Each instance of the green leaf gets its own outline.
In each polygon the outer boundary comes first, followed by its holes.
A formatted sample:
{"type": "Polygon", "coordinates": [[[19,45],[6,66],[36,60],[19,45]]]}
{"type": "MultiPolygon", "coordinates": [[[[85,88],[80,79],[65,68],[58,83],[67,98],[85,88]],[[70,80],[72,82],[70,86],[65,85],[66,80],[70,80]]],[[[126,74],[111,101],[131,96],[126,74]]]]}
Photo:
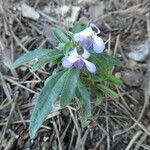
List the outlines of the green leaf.
{"type": "Polygon", "coordinates": [[[15,61],[13,65],[12,63],[12,67],[15,68],[19,67],[19,66],[27,63],[36,58],[39,58],[49,53],[49,50],[45,49],[36,49],[34,50],[24,54],[15,61]]]}
{"type": "Polygon", "coordinates": [[[88,120],[89,118],[85,116],[86,117],[81,118],[80,122],[81,120],[81,127],[83,128],[87,127],[90,123],[92,121],[88,120]]]}
{"type": "Polygon", "coordinates": [[[92,79],[94,80],[101,81],[101,80],[109,82],[115,84],[122,85],[122,81],[121,80],[116,78],[115,76],[111,75],[111,73],[110,72],[114,65],[115,66],[120,66],[122,65],[120,61],[119,59],[118,61],[118,59],[108,55],[104,54],[97,54],[93,53],[91,54],[92,56],[92,61],[95,65],[96,63],[97,70],[96,74],[92,75],[91,76],[92,79]]]}
{"type": "Polygon", "coordinates": [[[96,64],[97,64],[97,69],[98,67],[99,72],[103,72],[106,71],[107,72],[111,70],[113,66],[121,66],[122,65],[121,61],[116,58],[113,57],[105,54],[98,54],[92,53],[91,55],[93,56],[91,57],[93,62],[96,64]]]}
{"type": "Polygon", "coordinates": [[[57,40],[62,43],[64,43],[69,42],[69,38],[64,34],[66,33],[63,33],[60,29],[54,28],[52,28],[52,32],[54,36],[56,39],[57,40]]]}
{"type": "Polygon", "coordinates": [[[108,74],[106,77],[106,81],[107,81],[114,84],[121,85],[123,84],[122,80],[119,79],[114,76],[115,75],[108,74]]]}
{"type": "Polygon", "coordinates": [[[72,40],[74,35],[72,32],[68,31],[66,31],[67,36],[69,36],[72,40]]]}
{"type": "Polygon", "coordinates": [[[110,87],[108,87],[104,85],[101,84],[97,85],[98,88],[105,93],[106,93],[114,99],[119,97],[117,93],[109,88],[110,87]]]}
{"type": "Polygon", "coordinates": [[[38,62],[33,65],[32,70],[33,71],[35,71],[41,68],[47,64],[50,63],[54,64],[53,65],[57,63],[57,60],[63,56],[63,52],[55,49],[53,50],[52,50],[46,55],[45,55],[38,60],[38,62]]]}
{"type": "Polygon", "coordinates": [[[83,114],[86,116],[90,116],[91,114],[91,108],[90,95],[86,87],[85,88],[85,84],[84,86],[83,84],[79,79],[78,84],[78,89],[82,98],[83,102],[83,114]]]}
{"type": "Polygon", "coordinates": [[[95,106],[99,106],[102,102],[102,97],[101,93],[96,93],[96,97],[95,106]]]}
{"type": "Polygon", "coordinates": [[[69,42],[65,43],[65,47],[64,45],[65,50],[70,50],[75,48],[75,46],[76,48],[78,44],[75,42],[69,42]]]}
{"type": "Polygon", "coordinates": [[[92,60],[92,61],[95,65],[96,63],[97,68],[97,72],[101,73],[105,71],[107,72],[111,70],[113,66],[114,65],[109,64],[107,60],[105,58],[101,57],[101,54],[97,55],[99,54],[95,55],[97,54],[92,54],[92,58],[91,56],[92,60]]]}
{"type": "Polygon", "coordinates": [[[79,76],[80,72],[78,69],[73,68],[71,69],[70,70],[64,82],[64,84],[61,94],[61,99],[60,97],[61,102],[60,102],[62,107],[64,107],[69,104],[69,103],[75,95],[75,91],[76,89],[79,76]]]}
{"type": "Polygon", "coordinates": [[[107,60],[107,62],[113,65],[114,66],[122,66],[122,63],[119,59],[109,55],[103,54],[100,56],[107,60]]]}
{"type": "Polygon", "coordinates": [[[34,137],[38,129],[39,129],[43,122],[51,111],[52,109],[52,105],[57,99],[60,94],[64,84],[64,82],[68,74],[68,70],[67,72],[61,72],[51,76],[48,78],[46,83],[40,93],[37,99],[36,104],[34,110],[32,114],[29,128],[29,132],[31,137],[34,137]]]}
{"type": "Polygon", "coordinates": [[[65,45],[65,43],[59,43],[57,47],[55,48],[61,51],[64,51],[65,45]]]}
{"type": "Polygon", "coordinates": [[[79,23],[77,24],[75,24],[71,31],[71,32],[76,33],[77,33],[85,29],[86,27],[86,25],[83,25],[79,23]]]}

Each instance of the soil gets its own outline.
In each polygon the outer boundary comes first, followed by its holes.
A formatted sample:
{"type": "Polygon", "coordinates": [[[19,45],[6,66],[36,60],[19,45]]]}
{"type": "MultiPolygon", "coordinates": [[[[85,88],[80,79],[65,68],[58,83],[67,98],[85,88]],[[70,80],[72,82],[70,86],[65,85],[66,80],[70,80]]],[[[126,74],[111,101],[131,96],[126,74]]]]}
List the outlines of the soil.
{"type": "Polygon", "coordinates": [[[135,43],[141,44],[145,41],[150,40],[150,1],[148,0],[93,0],[62,0],[64,1],[56,0],[0,0],[0,82],[0,150],[55,150],[59,149],[66,150],[115,150],[150,150],[150,105],[149,101],[150,97],[150,58],[149,54],[140,61],[135,61],[128,57],[129,53],[135,51],[130,47],[136,46],[135,43]],[[76,105],[72,103],[70,109],[66,108],[59,112],[52,113],[53,117],[49,117],[38,131],[37,136],[33,139],[29,138],[28,128],[32,111],[34,107],[36,95],[41,89],[46,78],[50,75],[55,67],[48,65],[34,74],[30,69],[32,64],[22,66],[14,70],[10,66],[19,56],[28,51],[38,48],[50,48],[56,45],[56,41],[52,37],[50,30],[53,27],[57,27],[64,31],[70,28],[77,23],[81,23],[87,25],[92,22],[99,27],[101,31],[100,36],[107,42],[107,46],[106,50],[108,54],[117,57],[123,62],[123,66],[119,68],[114,68],[113,74],[122,79],[124,83],[122,87],[113,87],[115,91],[119,94],[119,99],[114,100],[107,96],[104,96],[100,106],[93,106],[91,121],[89,125],[83,129],[80,124],[80,113],[76,110],[76,105]],[[22,12],[22,3],[25,3],[39,13],[35,18],[25,17],[22,12]],[[71,17],[74,5],[81,9],[72,23],[66,22],[67,18],[71,17]],[[66,14],[57,14],[58,10],[65,5],[69,8],[66,14]]]}

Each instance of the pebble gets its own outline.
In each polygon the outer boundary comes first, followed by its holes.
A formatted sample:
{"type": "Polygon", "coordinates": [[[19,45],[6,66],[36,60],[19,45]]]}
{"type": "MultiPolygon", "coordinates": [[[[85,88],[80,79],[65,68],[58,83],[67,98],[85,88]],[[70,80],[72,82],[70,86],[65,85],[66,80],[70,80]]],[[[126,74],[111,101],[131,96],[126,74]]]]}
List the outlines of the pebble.
{"type": "Polygon", "coordinates": [[[79,19],[79,23],[87,25],[89,22],[90,21],[87,17],[83,16],[79,19]]]}
{"type": "Polygon", "coordinates": [[[21,6],[21,8],[22,16],[28,18],[32,19],[37,21],[39,19],[40,15],[37,11],[34,11],[36,10],[32,7],[31,7],[25,3],[24,2],[21,6]]]}
{"type": "Polygon", "coordinates": [[[115,74],[115,78],[116,77],[119,79],[121,79],[121,73],[120,72],[116,72],[115,74]]]}
{"type": "Polygon", "coordinates": [[[131,87],[136,87],[141,86],[141,85],[143,81],[143,77],[142,73],[138,72],[128,71],[124,71],[120,73],[122,74],[122,79],[124,82],[124,83],[131,87]]]}
{"type": "Polygon", "coordinates": [[[144,40],[146,41],[138,42],[135,44],[131,45],[129,49],[132,51],[127,54],[129,58],[133,60],[138,62],[145,61],[147,57],[150,52],[150,41],[148,40],[144,40]]]}
{"type": "MultiPolygon", "coordinates": [[[[80,11],[80,7],[76,6],[72,6],[71,11],[71,15],[70,15],[65,18],[64,17],[64,21],[63,19],[64,23],[70,26],[70,24],[73,24],[77,19],[80,11]]],[[[69,11],[70,7],[66,5],[62,6],[61,7],[56,9],[56,12],[57,14],[63,16],[61,17],[65,16],[65,14],[69,11]]]]}
{"type": "Polygon", "coordinates": [[[132,104],[130,104],[130,108],[134,108],[134,105],[132,104]]]}
{"type": "Polygon", "coordinates": [[[136,67],[138,64],[137,62],[131,59],[128,59],[127,62],[127,67],[132,69],[136,67]]]}

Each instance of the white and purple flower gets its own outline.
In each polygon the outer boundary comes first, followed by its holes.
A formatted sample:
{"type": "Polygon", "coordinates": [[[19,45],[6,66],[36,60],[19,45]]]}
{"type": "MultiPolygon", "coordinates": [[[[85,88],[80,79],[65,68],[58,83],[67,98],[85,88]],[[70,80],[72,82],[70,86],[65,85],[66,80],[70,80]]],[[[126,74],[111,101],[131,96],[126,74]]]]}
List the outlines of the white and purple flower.
{"type": "Polygon", "coordinates": [[[96,25],[92,24],[89,25],[91,26],[78,33],[74,34],[74,40],[77,42],[86,49],[88,49],[92,47],[95,52],[97,53],[101,53],[103,52],[105,48],[105,44],[103,40],[99,37],[97,36],[100,32],[100,31],[96,25]]]}
{"type": "Polygon", "coordinates": [[[63,67],[68,68],[72,67],[73,66],[79,69],[83,68],[84,66],[92,73],[96,72],[96,68],[95,64],[92,63],[87,60],[90,56],[90,54],[87,50],[90,48],[94,48],[92,49],[97,53],[101,53],[103,52],[105,48],[105,44],[103,40],[99,37],[97,36],[100,32],[100,31],[96,25],[92,24],[89,25],[91,26],[78,33],[75,33],[73,39],[76,42],[78,42],[78,46],[74,49],[69,52],[68,56],[66,56],[62,59],[62,63],[63,67]]]}
{"type": "Polygon", "coordinates": [[[69,68],[73,66],[74,66],[79,69],[83,68],[85,65],[86,67],[89,71],[89,72],[93,73],[96,72],[96,66],[92,63],[86,60],[86,59],[90,57],[90,54],[89,53],[85,48],[83,54],[79,55],[76,47],[75,49],[69,52],[69,56],[64,57],[62,61],[62,64],[64,68],[69,68]]]}

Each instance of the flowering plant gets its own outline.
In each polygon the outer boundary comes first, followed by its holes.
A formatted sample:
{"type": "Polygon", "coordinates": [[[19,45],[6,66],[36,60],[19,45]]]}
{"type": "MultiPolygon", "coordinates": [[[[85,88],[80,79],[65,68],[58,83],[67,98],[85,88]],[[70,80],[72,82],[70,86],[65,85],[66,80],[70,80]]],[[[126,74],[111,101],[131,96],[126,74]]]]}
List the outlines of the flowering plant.
{"type": "Polygon", "coordinates": [[[92,100],[95,101],[95,105],[99,105],[101,100],[99,99],[104,92],[113,98],[117,98],[117,93],[109,88],[109,83],[114,84],[121,84],[122,82],[110,73],[113,66],[120,66],[121,64],[119,60],[108,55],[104,52],[105,48],[105,44],[103,40],[97,35],[101,32],[96,25],[92,24],[87,28],[77,23],[72,30],[65,33],[60,30],[56,28],[52,28],[52,32],[54,36],[59,42],[58,47],[51,49],[38,49],[29,52],[25,54],[16,60],[12,66],[15,68],[21,65],[29,62],[34,59],[37,59],[36,63],[32,66],[32,71],[35,71],[50,63],[57,66],[51,75],[47,78],[41,91],[37,98],[35,107],[32,114],[29,129],[30,136],[34,136],[50,112],[52,112],[54,107],[56,103],[60,104],[61,108],[63,108],[69,104],[73,100],[78,100],[77,103],[81,102],[80,103],[81,109],[83,116],[91,116],[91,102],[90,98],[92,95],[92,100]]]}

